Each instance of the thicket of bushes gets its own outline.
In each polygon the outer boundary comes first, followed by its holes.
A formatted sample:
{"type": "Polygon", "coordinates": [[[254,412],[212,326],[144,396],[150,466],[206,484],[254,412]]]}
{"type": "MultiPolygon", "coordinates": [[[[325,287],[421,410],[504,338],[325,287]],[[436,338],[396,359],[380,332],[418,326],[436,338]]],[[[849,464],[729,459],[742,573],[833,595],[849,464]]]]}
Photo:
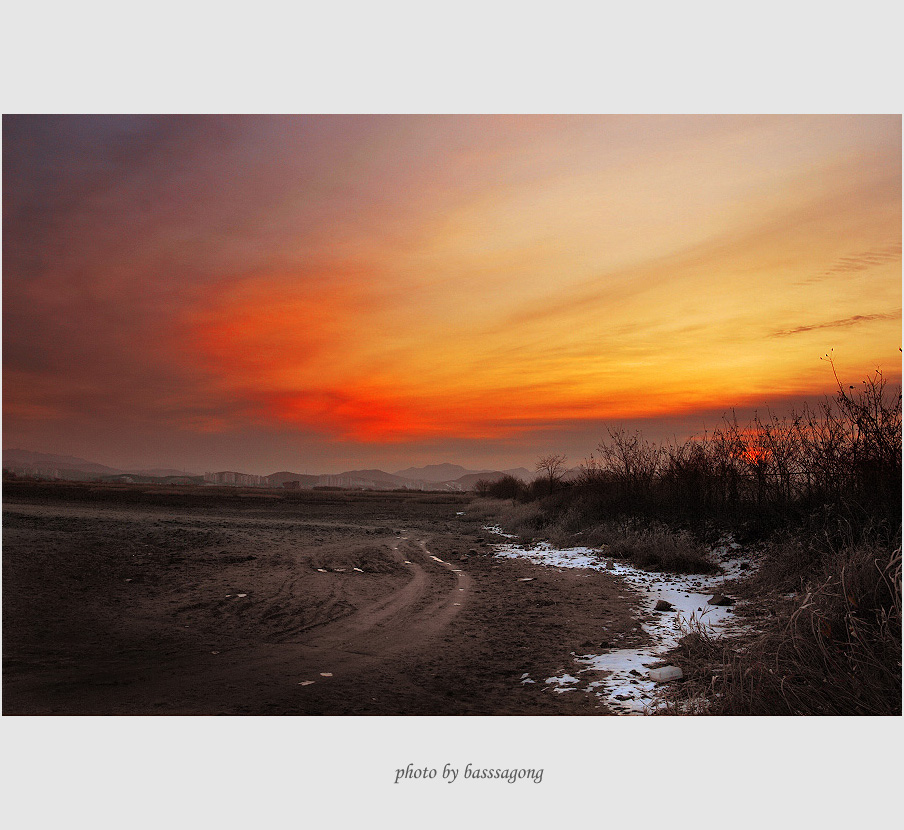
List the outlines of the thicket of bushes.
{"type": "Polygon", "coordinates": [[[842,388],[818,408],[786,416],[757,417],[743,426],[733,415],[712,432],[675,444],[656,444],[635,433],[612,429],[571,483],[544,476],[529,485],[511,476],[479,484],[479,494],[523,502],[542,501],[542,522],[550,526],[565,517],[574,528],[625,517],[655,519],[700,530],[719,525],[760,538],[790,526],[803,526],[820,531],[837,524],[850,529],[885,525],[893,531],[901,524],[901,389],[890,390],[879,372],[856,387],[842,388]]]}
{"type": "Polygon", "coordinates": [[[508,512],[516,532],[542,534],[559,543],[579,532],[584,543],[613,545],[647,557],[647,566],[676,570],[676,551],[694,551],[691,536],[711,542],[725,531],[762,549],[758,572],[738,588],[750,599],[755,632],[743,641],[710,639],[703,631],[690,632],[674,656],[690,679],[674,688],[675,699],[708,701],[697,710],[725,714],[901,714],[901,389],[890,389],[878,371],[857,386],[842,386],[818,407],[783,417],[757,417],[743,426],[732,416],[713,432],[678,444],[657,445],[636,434],[612,430],[572,483],[547,477],[530,486],[509,477],[486,485],[484,495],[513,500],[508,512]]]}

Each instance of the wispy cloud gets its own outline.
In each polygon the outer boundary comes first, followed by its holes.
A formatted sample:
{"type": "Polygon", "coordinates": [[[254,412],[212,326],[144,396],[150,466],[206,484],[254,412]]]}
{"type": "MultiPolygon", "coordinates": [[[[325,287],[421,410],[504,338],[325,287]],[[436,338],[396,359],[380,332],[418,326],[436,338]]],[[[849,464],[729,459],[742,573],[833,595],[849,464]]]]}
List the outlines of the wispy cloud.
{"type": "Polygon", "coordinates": [[[902,310],[898,309],[898,311],[879,314],[857,315],[847,318],[826,322],[800,326],[790,329],[772,332],[770,337],[785,337],[820,329],[845,328],[860,324],[882,320],[890,320],[901,318],[902,310]]]}
{"type": "Polygon", "coordinates": [[[816,275],[795,284],[802,285],[812,284],[836,276],[841,276],[864,271],[877,266],[898,261],[901,259],[902,248],[900,243],[894,243],[872,250],[856,253],[836,259],[830,267],[816,275]]]}

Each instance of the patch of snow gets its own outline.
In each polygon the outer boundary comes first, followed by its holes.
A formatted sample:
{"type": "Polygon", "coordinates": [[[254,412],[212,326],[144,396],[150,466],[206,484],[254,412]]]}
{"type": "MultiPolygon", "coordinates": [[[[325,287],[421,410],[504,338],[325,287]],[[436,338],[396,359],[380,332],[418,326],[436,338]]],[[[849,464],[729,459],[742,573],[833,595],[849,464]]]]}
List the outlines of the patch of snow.
{"type": "Polygon", "coordinates": [[[320,675],[324,677],[331,677],[334,675],[330,672],[320,672],[320,675]]]}
{"type": "Polygon", "coordinates": [[[516,535],[512,534],[505,533],[499,525],[494,525],[492,526],[483,526],[483,530],[487,531],[506,538],[512,539],[516,538],[516,535]]]}
{"type": "MultiPolygon", "coordinates": [[[[657,684],[649,678],[649,668],[661,661],[665,653],[676,646],[679,639],[690,631],[701,630],[711,636],[737,626],[731,606],[711,606],[707,601],[726,581],[742,576],[741,564],[746,560],[731,555],[740,547],[730,537],[713,551],[723,572],[716,575],[689,574],[685,575],[644,571],[621,560],[605,557],[604,552],[588,547],[556,548],[546,542],[525,546],[508,543],[495,545],[495,557],[525,559],[539,565],[558,568],[578,568],[609,572],[620,577],[641,595],[642,631],[649,635],[650,645],[634,648],[617,648],[598,654],[576,655],[576,659],[589,670],[606,674],[603,679],[589,682],[585,689],[604,699],[613,710],[638,714],[648,713],[654,702],[657,684]],[[675,610],[661,613],[651,611],[660,598],[672,604],[675,610]]],[[[564,673],[561,677],[548,678],[546,682],[560,684],[556,691],[573,690],[578,679],[564,673]]],[[[624,639],[623,632],[614,639],[624,639]]]]}
{"type": "Polygon", "coordinates": [[[580,682],[578,678],[572,676],[566,673],[561,676],[550,677],[546,679],[545,683],[554,685],[553,691],[559,693],[577,690],[570,684],[577,684],[580,682]]]}

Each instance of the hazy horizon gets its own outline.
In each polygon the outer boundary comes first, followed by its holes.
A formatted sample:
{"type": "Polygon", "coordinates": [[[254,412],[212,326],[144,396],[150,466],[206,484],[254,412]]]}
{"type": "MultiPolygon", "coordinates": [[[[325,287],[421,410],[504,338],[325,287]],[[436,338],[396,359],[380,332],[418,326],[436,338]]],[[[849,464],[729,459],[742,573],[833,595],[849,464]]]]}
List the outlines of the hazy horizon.
{"type": "Polygon", "coordinates": [[[113,467],[329,473],[371,468],[393,471],[447,461],[471,469],[532,468],[539,455],[563,451],[573,467],[588,457],[610,426],[641,430],[651,440],[683,439],[715,425],[730,409],[787,412],[834,390],[830,350],[842,382],[854,384],[879,367],[893,384],[901,377],[901,116],[97,116],[4,116],[3,446],[81,457],[113,467]]]}

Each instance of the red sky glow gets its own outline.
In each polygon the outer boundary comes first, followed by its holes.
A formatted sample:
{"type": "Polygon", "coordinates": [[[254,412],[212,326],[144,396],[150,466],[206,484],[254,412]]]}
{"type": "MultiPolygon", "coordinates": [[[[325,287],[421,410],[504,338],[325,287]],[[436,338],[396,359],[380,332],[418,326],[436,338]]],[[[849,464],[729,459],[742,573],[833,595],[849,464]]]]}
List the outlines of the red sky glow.
{"type": "Polygon", "coordinates": [[[562,450],[574,465],[591,453],[608,426],[625,424],[657,437],[692,434],[730,409],[783,407],[831,392],[835,380],[823,356],[832,351],[839,375],[853,383],[878,367],[896,384],[901,374],[901,126],[900,116],[425,116],[173,117],[5,116],[3,120],[3,446],[77,455],[120,467],[169,466],[192,470],[331,472],[451,461],[478,468],[531,466],[538,455],[562,450]]]}

